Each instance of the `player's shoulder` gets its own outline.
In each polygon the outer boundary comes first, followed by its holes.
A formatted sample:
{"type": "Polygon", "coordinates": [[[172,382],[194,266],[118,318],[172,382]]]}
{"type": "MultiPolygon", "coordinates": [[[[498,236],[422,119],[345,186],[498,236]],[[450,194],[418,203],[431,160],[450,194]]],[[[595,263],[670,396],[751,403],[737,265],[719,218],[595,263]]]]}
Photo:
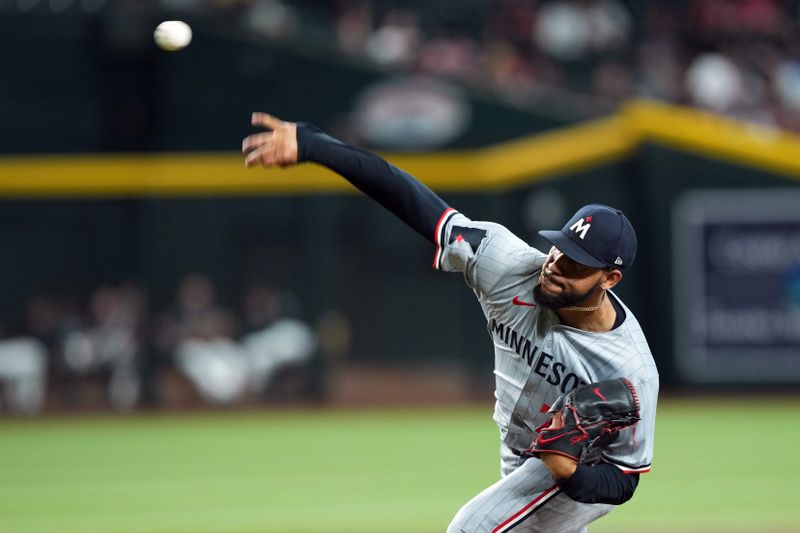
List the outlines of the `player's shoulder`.
{"type": "Polygon", "coordinates": [[[510,232],[505,226],[496,222],[479,220],[474,220],[462,213],[449,207],[442,216],[438,224],[437,231],[450,233],[453,228],[466,228],[481,229],[487,231],[487,233],[510,232]]]}
{"type": "Polygon", "coordinates": [[[453,210],[444,214],[436,230],[437,251],[442,250],[437,256],[443,266],[449,256],[459,262],[481,264],[497,275],[511,271],[532,271],[540,267],[546,255],[528,244],[506,227],[496,222],[472,220],[461,213],[453,210]]]}
{"type": "Polygon", "coordinates": [[[489,221],[472,220],[460,213],[454,216],[450,225],[449,238],[450,243],[459,240],[459,235],[464,239],[469,239],[473,241],[479,237],[488,247],[499,249],[506,253],[515,253],[527,255],[545,255],[539,250],[529,244],[523,239],[508,228],[500,223],[489,221]]]}

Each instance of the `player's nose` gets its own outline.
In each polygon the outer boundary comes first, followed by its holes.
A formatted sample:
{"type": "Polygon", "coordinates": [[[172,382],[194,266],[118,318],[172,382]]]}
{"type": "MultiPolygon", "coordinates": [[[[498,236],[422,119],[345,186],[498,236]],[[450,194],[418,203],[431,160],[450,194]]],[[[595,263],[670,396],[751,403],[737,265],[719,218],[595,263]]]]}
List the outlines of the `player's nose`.
{"type": "Polygon", "coordinates": [[[558,250],[553,257],[552,261],[549,266],[549,270],[554,274],[558,275],[562,275],[563,271],[561,270],[561,266],[563,266],[563,262],[564,254],[558,250]]]}

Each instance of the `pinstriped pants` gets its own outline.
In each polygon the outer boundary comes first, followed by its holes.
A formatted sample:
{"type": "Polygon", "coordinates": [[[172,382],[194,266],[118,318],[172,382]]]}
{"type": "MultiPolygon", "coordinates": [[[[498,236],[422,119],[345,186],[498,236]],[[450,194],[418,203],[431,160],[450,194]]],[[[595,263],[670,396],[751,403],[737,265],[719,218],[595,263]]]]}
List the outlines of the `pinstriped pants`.
{"type": "Polygon", "coordinates": [[[503,533],[507,532],[522,533],[586,533],[586,525],[611,511],[615,506],[604,504],[585,504],[577,502],[560,492],[549,471],[542,462],[534,458],[522,458],[514,455],[504,444],[501,448],[501,479],[466,503],[458,512],[448,528],[447,533],[503,533]]]}

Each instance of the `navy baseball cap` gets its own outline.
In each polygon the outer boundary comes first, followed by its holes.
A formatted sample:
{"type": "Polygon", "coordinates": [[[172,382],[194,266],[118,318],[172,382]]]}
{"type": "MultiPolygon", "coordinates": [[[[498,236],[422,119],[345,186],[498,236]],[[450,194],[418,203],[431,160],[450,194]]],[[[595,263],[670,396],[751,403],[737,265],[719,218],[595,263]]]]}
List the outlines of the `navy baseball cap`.
{"type": "Polygon", "coordinates": [[[561,230],[542,230],[539,234],[571,259],[581,264],[596,268],[612,268],[624,270],[634,262],[637,249],[637,239],[634,229],[627,218],[620,210],[600,204],[590,204],[579,209],[561,230]]]}

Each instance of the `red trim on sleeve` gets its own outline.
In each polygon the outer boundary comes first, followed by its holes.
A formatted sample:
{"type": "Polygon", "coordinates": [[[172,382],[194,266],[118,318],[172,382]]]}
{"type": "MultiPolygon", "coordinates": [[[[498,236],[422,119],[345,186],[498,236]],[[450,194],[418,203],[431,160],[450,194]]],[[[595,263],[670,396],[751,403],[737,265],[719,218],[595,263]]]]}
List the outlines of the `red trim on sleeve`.
{"type": "Polygon", "coordinates": [[[646,473],[651,470],[652,463],[648,463],[637,465],[626,464],[623,462],[609,457],[602,453],[602,460],[606,463],[613,465],[626,474],[633,474],[646,473]]]}
{"type": "Polygon", "coordinates": [[[621,468],[622,472],[626,474],[638,474],[647,473],[651,471],[651,467],[645,467],[647,468],[639,469],[625,469],[621,468]]]}
{"type": "Polygon", "coordinates": [[[446,218],[452,213],[457,211],[453,208],[447,208],[441,216],[436,225],[434,235],[434,242],[436,246],[436,250],[433,262],[433,268],[439,270],[439,263],[443,246],[442,239],[446,218]]]}
{"type": "Polygon", "coordinates": [[[619,464],[604,458],[605,462],[612,465],[616,467],[620,470],[625,474],[635,474],[648,473],[651,469],[651,465],[644,465],[637,467],[628,466],[619,464]]]}

